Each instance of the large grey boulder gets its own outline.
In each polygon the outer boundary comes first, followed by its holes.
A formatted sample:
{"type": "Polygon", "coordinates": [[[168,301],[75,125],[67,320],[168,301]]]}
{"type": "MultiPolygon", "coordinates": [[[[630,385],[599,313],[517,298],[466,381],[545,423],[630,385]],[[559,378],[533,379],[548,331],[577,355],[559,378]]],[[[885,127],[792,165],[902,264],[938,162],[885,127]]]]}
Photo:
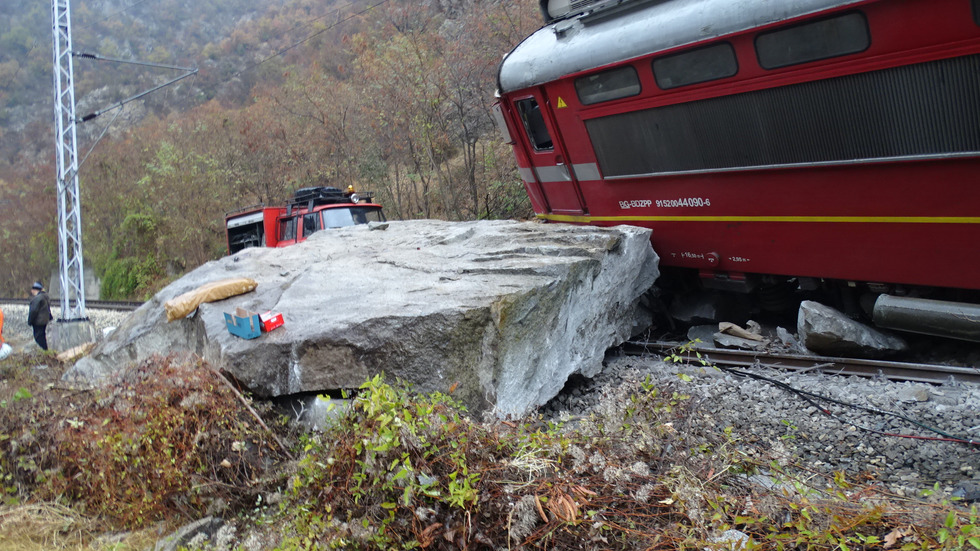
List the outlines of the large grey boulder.
{"type": "Polygon", "coordinates": [[[833,356],[867,358],[880,358],[899,353],[908,349],[906,342],[899,337],[887,334],[853,320],[835,309],[813,301],[803,301],[798,312],[797,328],[800,342],[807,349],[818,354],[833,356]]]}
{"type": "Polygon", "coordinates": [[[649,244],[649,230],[634,227],[598,228],[510,221],[453,223],[436,221],[393,222],[382,232],[363,226],[318,232],[304,243],[281,249],[252,248],[204,265],[171,284],[129,317],[115,332],[65,375],[99,382],[129,364],[154,354],[189,351],[204,357],[238,379],[260,398],[353,387],[379,372],[405,380],[421,391],[446,391],[457,382],[455,393],[474,413],[492,409],[498,416],[523,415],[557,395],[571,373],[591,377],[598,373],[605,350],[624,341],[632,334],[636,304],[658,276],[657,257],[649,244]],[[219,302],[204,304],[189,318],[166,323],[163,305],[166,301],[209,282],[230,277],[251,277],[259,283],[255,291],[219,302]],[[286,325],[250,341],[228,333],[222,314],[238,307],[257,312],[282,312],[286,325]]]}

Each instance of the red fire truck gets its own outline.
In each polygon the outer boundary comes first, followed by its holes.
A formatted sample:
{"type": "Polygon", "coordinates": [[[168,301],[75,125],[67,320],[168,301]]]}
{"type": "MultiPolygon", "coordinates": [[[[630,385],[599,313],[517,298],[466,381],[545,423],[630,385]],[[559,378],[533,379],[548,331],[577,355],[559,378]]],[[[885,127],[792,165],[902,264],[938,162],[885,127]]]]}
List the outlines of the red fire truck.
{"type": "Polygon", "coordinates": [[[244,208],[226,215],[226,230],[228,253],[232,254],[249,247],[283,247],[304,241],[315,232],[326,229],[386,221],[381,205],[374,203],[372,193],[357,193],[351,186],[345,192],[335,187],[318,186],[298,189],[285,206],[271,207],[260,205],[244,208]]]}

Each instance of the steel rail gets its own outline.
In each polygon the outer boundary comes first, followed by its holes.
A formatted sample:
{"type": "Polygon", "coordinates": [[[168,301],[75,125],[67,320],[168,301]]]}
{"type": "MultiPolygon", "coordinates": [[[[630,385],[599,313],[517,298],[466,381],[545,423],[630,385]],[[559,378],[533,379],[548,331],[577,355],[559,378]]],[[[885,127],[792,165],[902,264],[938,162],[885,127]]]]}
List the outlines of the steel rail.
{"type": "MultiPolygon", "coordinates": [[[[86,301],[87,309],[95,309],[121,311],[133,311],[142,306],[143,302],[127,301],[86,301]]],[[[0,304],[25,305],[29,305],[30,299],[26,298],[0,298],[0,304]]],[[[50,298],[50,305],[56,307],[60,307],[60,299],[54,298],[50,298]]]]}
{"type": "Polygon", "coordinates": [[[622,345],[621,349],[628,355],[677,354],[696,363],[703,359],[713,365],[742,368],[763,367],[803,373],[810,372],[839,375],[852,375],[872,378],[879,377],[895,381],[906,381],[939,384],[954,381],[980,384],[980,368],[966,367],[818,356],[805,356],[725,349],[693,345],[689,343],[662,341],[643,342],[631,341],[622,345]]]}

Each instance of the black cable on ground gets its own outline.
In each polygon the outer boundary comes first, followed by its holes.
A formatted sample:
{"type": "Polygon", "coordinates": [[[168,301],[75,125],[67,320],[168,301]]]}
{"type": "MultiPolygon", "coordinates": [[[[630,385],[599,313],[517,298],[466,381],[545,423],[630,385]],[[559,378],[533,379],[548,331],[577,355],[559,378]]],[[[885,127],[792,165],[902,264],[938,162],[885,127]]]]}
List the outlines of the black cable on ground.
{"type": "Polygon", "coordinates": [[[947,441],[980,447],[980,441],[970,438],[955,436],[944,431],[924,424],[901,414],[868,406],[850,403],[808,391],[797,389],[787,384],[768,377],[723,366],[714,366],[736,376],[751,378],[767,382],[789,392],[796,394],[825,414],[843,423],[865,431],[886,436],[925,440],[947,441]],[[828,409],[819,404],[814,400],[821,400],[841,406],[886,416],[892,416],[928,431],[938,434],[940,438],[932,437],[891,433],[863,426],[838,416],[828,409]]]}

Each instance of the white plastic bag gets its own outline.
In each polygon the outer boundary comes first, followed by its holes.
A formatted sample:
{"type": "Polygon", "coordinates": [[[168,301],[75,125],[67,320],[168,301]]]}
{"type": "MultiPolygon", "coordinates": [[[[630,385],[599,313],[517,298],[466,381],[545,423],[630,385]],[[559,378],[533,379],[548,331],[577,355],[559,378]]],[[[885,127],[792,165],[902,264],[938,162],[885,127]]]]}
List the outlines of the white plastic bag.
{"type": "Polygon", "coordinates": [[[12,348],[8,343],[3,343],[0,347],[0,360],[4,359],[9,356],[12,352],[12,348]]]}

